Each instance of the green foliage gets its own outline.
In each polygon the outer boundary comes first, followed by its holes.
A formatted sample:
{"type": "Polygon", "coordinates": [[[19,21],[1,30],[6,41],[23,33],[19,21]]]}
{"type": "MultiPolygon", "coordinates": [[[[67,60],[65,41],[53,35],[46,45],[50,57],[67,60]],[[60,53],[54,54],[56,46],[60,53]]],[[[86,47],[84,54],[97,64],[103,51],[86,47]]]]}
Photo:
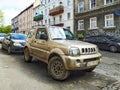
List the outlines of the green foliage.
{"type": "Polygon", "coordinates": [[[77,36],[80,40],[81,39],[85,36],[81,33],[78,33],[77,36]]]}
{"type": "Polygon", "coordinates": [[[6,34],[11,32],[12,28],[11,29],[11,25],[7,25],[9,26],[4,26],[0,27],[0,33],[6,33],[6,34]]]}

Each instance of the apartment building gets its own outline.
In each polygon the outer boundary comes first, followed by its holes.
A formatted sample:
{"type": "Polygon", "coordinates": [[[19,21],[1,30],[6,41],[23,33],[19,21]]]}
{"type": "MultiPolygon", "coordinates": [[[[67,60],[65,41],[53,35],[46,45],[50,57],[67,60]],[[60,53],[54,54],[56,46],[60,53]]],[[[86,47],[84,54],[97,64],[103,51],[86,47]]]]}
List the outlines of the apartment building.
{"type": "Polygon", "coordinates": [[[18,16],[18,23],[19,29],[19,33],[23,33],[27,34],[27,33],[32,27],[34,25],[33,20],[33,4],[31,4],[31,5],[22,11],[18,16]]]}
{"type": "Polygon", "coordinates": [[[120,0],[76,0],[75,3],[75,26],[76,24],[75,29],[76,31],[75,32],[76,34],[80,34],[83,33],[83,35],[87,35],[87,34],[91,35],[104,34],[118,36],[120,36],[120,0]]]}
{"type": "Polygon", "coordinates": [[[74,0],[40,0],[40,4],[39,7],[35,8],[34,11],[34,22],[35,20],[34,26],[39,25],[48,25],[59,26],[69,28],[73,33],[74,31],[74,17],[73,8],[73,4],[74,0]]]}
{"type": "Polygon", "coordinates": [[[18,16],[14,17],[11,21],[12,31],[14,33],[18,33],[19,32],[18,21],[18,16]]]}

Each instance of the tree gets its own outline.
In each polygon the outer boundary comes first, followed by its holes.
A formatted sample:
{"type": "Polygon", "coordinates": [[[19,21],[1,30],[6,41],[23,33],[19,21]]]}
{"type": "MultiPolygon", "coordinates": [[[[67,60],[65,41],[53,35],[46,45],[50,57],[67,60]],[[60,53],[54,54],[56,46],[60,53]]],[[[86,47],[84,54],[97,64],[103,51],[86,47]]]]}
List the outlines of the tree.
{"type": "Polygon", "coordinates": [[[0,9],[0,27],[3,26],[3,20],[4,16],[2,11],[0,9]]]}
{"type": "Polygon", "coordinates": [[[9,26],[4,26],[4,33],[10,33],[12,29],[11,26],[12,25],[7,25],[9,26]]]}
{"type": "Polygon", "coordinates": [[[6,33],[6,34],[11,32],[12,28],[11,29],[11,25],[7,25],[9,26],[1,26],[0,29],[0,33],[6,33]]]}

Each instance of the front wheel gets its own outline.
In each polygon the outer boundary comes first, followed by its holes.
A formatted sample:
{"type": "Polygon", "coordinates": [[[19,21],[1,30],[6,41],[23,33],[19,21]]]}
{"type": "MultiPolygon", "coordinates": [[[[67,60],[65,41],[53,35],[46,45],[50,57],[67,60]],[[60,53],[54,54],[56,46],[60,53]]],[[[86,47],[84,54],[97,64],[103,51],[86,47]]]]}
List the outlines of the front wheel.
{"type": "Polygon", "coordinates": [[[30,56],[30,53],[28,48],[25,48],[24,51],[24,58],[25,62],[31,62],[32,60],[32,56],[30,56]]]}
{"type": "Polygon", "coordinates": [[[51,75],[53,79],[60,80],[64,80],[69,76],[70,72],[67,70],[65,70],[65,67],[63,62],[60,57],[56,56],[54,57],[53,57],[49,60],[48,67],[48,72],[50,75],[50,77],[51,75]]]}
{"type": "Polygon", "coordinates": [[[113,46],[110,46],[110,51],[113,52],[117,52],[117,47],[113,46]]]}

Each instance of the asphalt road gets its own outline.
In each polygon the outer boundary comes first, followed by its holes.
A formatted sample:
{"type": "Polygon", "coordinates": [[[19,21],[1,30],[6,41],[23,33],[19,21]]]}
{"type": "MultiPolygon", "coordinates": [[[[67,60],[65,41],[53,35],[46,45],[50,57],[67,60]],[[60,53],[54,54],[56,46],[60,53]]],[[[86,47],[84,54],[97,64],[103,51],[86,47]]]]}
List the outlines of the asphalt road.
{"type": "Polygon", "coordinates": [[[119,53],[112,53],[101,51],[101,52],[103,55],[103,60],[101,64],[92,72],[90,73],[78,71],[74,71],[67,80],[63,81],[57,81],[48,76],[47,70],[47,66],[46,64],[41,62],[34,59],[35,60],[31,63],[25,63],[23,58],[23,54],[16,54],[8,55],[7,52],[0,49],[0,90],[120,90],[120,85],[119,80],[120,75],[119,73],[120,65],[119,57],[120,59],[119,53]]]}

